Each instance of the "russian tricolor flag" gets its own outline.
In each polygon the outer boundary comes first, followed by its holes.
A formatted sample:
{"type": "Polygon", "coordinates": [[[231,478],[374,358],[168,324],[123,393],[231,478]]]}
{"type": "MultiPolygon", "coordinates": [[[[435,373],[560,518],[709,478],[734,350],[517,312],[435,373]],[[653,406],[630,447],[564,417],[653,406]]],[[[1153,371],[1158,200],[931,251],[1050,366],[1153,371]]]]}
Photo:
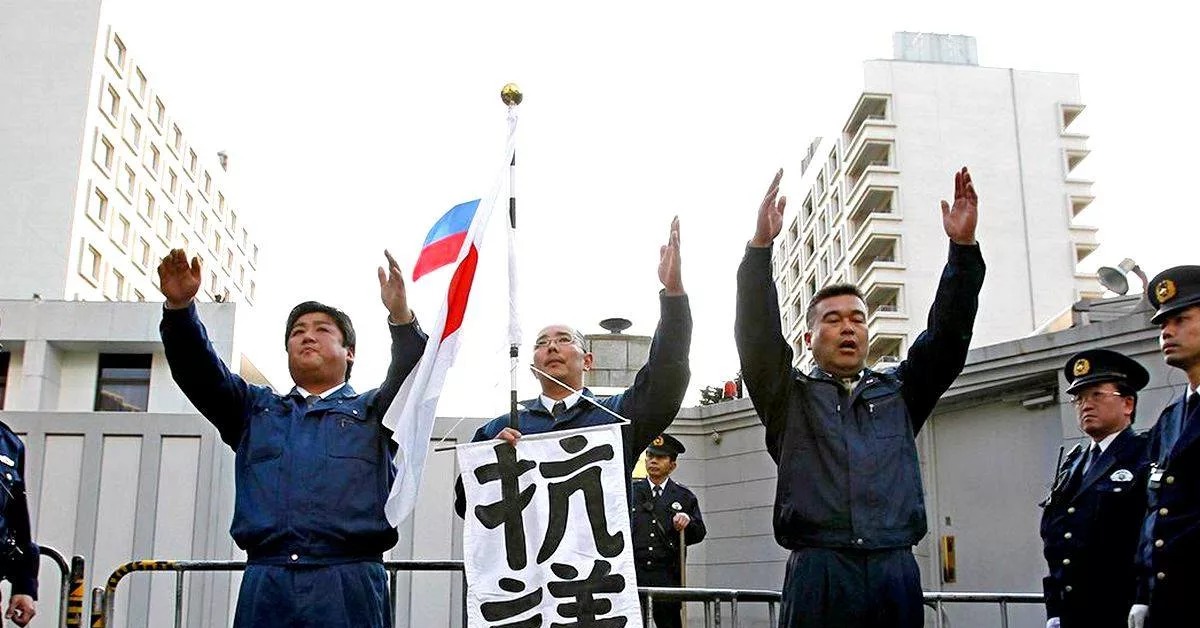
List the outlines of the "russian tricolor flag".
{"type": "Polygon", "coordinates": [[[414,507],[436,416],[436,408],[448,371],[452,365],[460,343],[460,334],[478,262],[478,246],[482,240],[493,201],[482,205],[482,199],[476,199],[455,206],[439,219],[429,233],[413,270],[413,282],[437,269],[458,263],[447,287],[446,298],[438,319],[426,329],[429,339],[420,362],[405,381],[383,418],[383,426],[392,431],[392,437],[398,446],[393,462],[398,472],[384,509],[389,521],[395,527],[408,516],[414,507]]]}
{"type": "MultiPolygon", "coordinates": [[[[431,441],[437,405],[448,372],[452,365],[461,340],[461,328],[465,315],[488,222],[500,192],[500,178],[489,195],[454,206],[436,222],[428,234],[413,270],[414,282],[438,269],[454,264],[455,270],[447,285],[446,299],[436,320],[423,319],[423,326],[429,336],[423,356],[417,366],[405,381],[383,417],[383,426],[392,432],[392,439],[398,447],[393,462],[397,474],[384,509],[390,525],[397,526],[412,513],[431,441]]],[[[510,116],[507,144],[503,165],[506,170],[515,155],[516,116],[510,116]]]]}
{"type": "Polygon", "coordinates": [[[458,257],[480,203],[479,198],[453,207],[436,222],[426,238],[412,273],[413,282],[428,273],[456,261],[458,257]]]}

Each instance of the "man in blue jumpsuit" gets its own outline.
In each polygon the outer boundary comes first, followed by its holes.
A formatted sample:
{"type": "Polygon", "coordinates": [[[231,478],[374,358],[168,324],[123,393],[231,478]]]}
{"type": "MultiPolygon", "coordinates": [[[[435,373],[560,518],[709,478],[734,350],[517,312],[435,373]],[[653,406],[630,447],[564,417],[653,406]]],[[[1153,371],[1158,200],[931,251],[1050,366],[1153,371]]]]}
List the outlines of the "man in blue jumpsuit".
{"type": "Polygon", "coordinates": [[[1184,372],[1187,381],[1185,390],[1163,410],[1149,435],[1148,458],[1151,464],[1148,486],[1148,508],[1142,529],[1138,557],[1140,573],[1137,603],[1131,607],[1128,624],[1133,628],[1191,627],[1197,625],[1200,609],[1196,594],[1200,591],[1200,395],[1196,392],[1200,384],[1200,266],[1179,266],[1161,272],[1147,284],[1147,298],[1156,311],[1150,322],[1160,327],[1160,345],[1165,363],[1184,372]]]}
{"type": "Polygon", "coordinates": [[[11,595],[5,616],[19,626],[25,626],[36,614],[39,560],[38,545],[31,539],[31,527],[26,495],[25,474],[25,450],[22,442],[6,423],[0,422],[0,578],[8,580],[11,585],[11,595]]]}
{"type": "Polygon", "coordinates": [[[1076,445],[1063,460],[1043,509],[1040,531],[1049,572],[1043,580],[1047,613],[1047,628],[1126,628],[1127,613],[1134,600],[1136,575],[1133,559],[1144,514],[1148,469],[1146,435],[1133,432],[1138,393],[1149,381],[1149,373],[1134,360],[1111,350],[1095,349],[1077,353],[1066,362],[1063,370],[1078,417],[1080,430],[1088,437],[1085,446],[1076,445]]]}
{"type": "Polygon", "coordinates": [[[223,441],[235,451],[236,502],[230,534],[248,556],[233,625],[238,628],[286,627],[293,628],[382,628],[391,626],[387,581],[381,555],[397,542],[397,532],[386,520],[383,507],[396,473],[391,463],[395,447],[380,420],[408,374],[421,357],[426,339],[408,306],[399,266],[387,255],[389,270],[378,269],[381,297],[388,311],[392,341],[391,363],[382,387],[359,395],[347,383],[355,354],[355,334],[349,317],[337,309],[311,301],[300,304],[290,313],[285,333],[289,370],[296,385],[285,396],[249,383],[231,373],[214,352],[193,303],[202,275],[198,257],[189,262],[183,250],[173,250],[158,267],[161,289],[166,299],[160,330],[172,376],[191,402],[218,430],[223,441]]]}
{"type": "MultiPolygon", "coordinates": [[[[638,586],[655,587],[678,587],[683,584],[680,539],[686,547],[701,542],[707,533],[695,494],[685,486],[669,478],[677,466],[678,455],[687,451],[679,440],[666,433],[654,440],[646,450],[645,465],[647,476],[633,481],[629,495],[631,532],[638,586]]],[[[681,603],[676,601],[655,601],[652,609],[655,628],[678,628],[682,626],[681,603]]]]}
{"type": "Polygon", "coordinates": [[[805,374],[792,367],[793,353],[781,330],[776,289],[771,276],[771,245],[781,230],[786,198],[778,196],[782,170],[776,174],[759,209],[756,228],[738,272],[735,336],[746,386],[766,431],[766,446],[779,469],[773,519],[776,542],[791,551],[782,592],[780,627],[899,628],[924,625],[919,571],[911,549],[928,531],[914,437],[964,365],[984,274],[984,263],[975,240],[977,197],[966,168],[956,174],[954,206],[942,201],[943,227],[950,240],[948,258],[925,330],[910,346],[907,359],[896,368],[879,372],[864,367],[868,349],[867,308],[859,288],[845,283],[822,288],[807,304],[805,341],[817,367],[805,374]]]}
{"type": "MultiPolygon", "coordinates": [[[[541,330],[536,338],[533,359],[534,367],[568,385],[571,390],[536,372],[542,390],[540,397],[520,403],[517,430],[509,425],[510,415],[502,415],[480,427],[473,436],[472,442],[500,438],[514,445],[521,435],[615,423],[615,417],[580,397],[585,396],[631,421],[622,430],[626,475],[628,479],[641,453],[675,418],[682,402],[690,376],[689,355],[692,326],[689,302],[681,280],[679,245],[678,217],[672,223],[668,242],[660,250],[659,278],[663,285],[660,295],[660,320],[652,340],[648,361],[639,371],[632,386],[623,392],[603,399],[596,399],[591,391],[583,387],[583,373],[591,368],[592,354],[584,350],[584,339],[578,331],[566,325],[551,325],[541,330]]],[[[461,517],[466,510],[461,478],[455,486],[455,509],[461,517]]]]}

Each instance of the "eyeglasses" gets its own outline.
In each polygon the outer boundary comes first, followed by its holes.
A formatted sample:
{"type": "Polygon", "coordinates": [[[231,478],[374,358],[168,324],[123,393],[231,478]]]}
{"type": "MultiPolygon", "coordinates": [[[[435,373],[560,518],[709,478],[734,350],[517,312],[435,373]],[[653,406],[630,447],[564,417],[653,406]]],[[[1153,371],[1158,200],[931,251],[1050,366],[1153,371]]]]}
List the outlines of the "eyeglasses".
{"type": "Polygon", "coordinates": [[[1071,403],[1076,407],[1082,406],[1085,402],[1098,403],[1104,398],[1108,396],[1125,397],[1126,395],[1116,391],[1092,391],[1084,394],[1076,395],[1071,396],[1071,403]]]}
{"type": "Polygon", "coordinates": [[[566,345],[577,344],[576,339],[572,336],[561,336],[555,337],[539,338],[534,344],[535,349],[541,349],[546,348],[552,345],[566,345]]]}

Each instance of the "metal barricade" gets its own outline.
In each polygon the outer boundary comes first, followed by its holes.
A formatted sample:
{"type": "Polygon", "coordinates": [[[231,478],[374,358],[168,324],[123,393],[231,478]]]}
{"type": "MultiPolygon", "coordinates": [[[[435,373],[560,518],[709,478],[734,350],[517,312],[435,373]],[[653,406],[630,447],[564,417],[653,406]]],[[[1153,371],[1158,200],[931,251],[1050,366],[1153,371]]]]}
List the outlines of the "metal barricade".
{"type": "MultiPolygon", "coordinates": [[[[648,628],[654,625],[649,609],[654,601],[698,602],[704,605],[704,627],[720,628],[722,624],[722,603],[728,603],[732,628],[739,627],[739,605],[745,603],[767,603],[770,627],[777,625],[777,606],[781,600],[780,591],[689,587],[639,587],[638,591],[647,611],[644,623],[648,628]]],[[[106,628],[112,619],[118,585],[128,573],[144,571],[171,571],[176,572],[174,626],[180,628],[183,624],[184,573],[191,571],[240,571],[245,569],[245,561],[142,560],[121,564],[110,576],[104,588],[96,587],[92,590],[90,628],[106,628]]],[[[998,604],[1001,615],[1000,628],[1008,628],[1008,607],[1012,604],[1043,604],[1044,596],[1034,593],[924,592],[924,604],[936,612],[935,628],[948,628],[943,613],[945,604],[998,604]]],[[[384,562],[384,567],[388,574],[390,607],[395,609],[399,572],[463,572],[463,562],[456,560],[401,560],[384,562]]],[[[82,608],[83,558],[76,556],[73,561],[70,577],[64,577],[64,600],[73,599],[77,604],[63,603],[61,613],[68,621],[61,626],[78,626],[82,608]],[[70,623],[73,608],[75,623],[70,623]]],[[[47,552],[66,573],[65,562],[55,550],[47,552]]],[[[466,623],[466,585],[464,572],[462,616],[464,627],[466,623]]]]}
{"type": "MultiPolygon", "coordinates": [[[[176,573],[174,617],[174,628],[181,628],[183,624],[184,573],[194,571],[243,571],[247,564],[243,561],[193,560],[141,560],[122,564],[110,575],[104,588],[94,587],[92,591],[90,624],[91,628],[105,628],[112,620],[118,586],[125,576],[134,572],[172,571],[176,573]]],[[[390,607],[394,609],[397,595],[397,576],[400,571],[410,572],[463,571],[463,561],[409,560],[383,562],[389,577],[389,591],[390,607]]],[[[465,603],[462,620],[465,626],[465,603]]],[[[462,588],[465,594],[465,579],[462,588]]]]}
{"type": "Polygon", "coordinates": [[[58,615],[55,625],[61,627],[79,626],[80,615],[77,611],[74,616],[74,623],[72,623],[72,608],[82,609],[84,560],[82,556],[73,556],[69,564],[61,552],[50,546],[38,545],[39,555],[53,561],[58,568],[60,575],[60,583],[58,615]],[[77,605],[72,605],[72,600],[78,601],[77,605]]]}
{"type": "Polygon", "coordinates": [[[948,628],[947,623],[944,618],[944,604],[952,604],[975,603],[998,604],[1000,612],[1000,628],[1008,628],[1009,624],[1008,615],[1008,608],[1010,604],[1033,604],[1042,605],[1046,601],[1042,593],[1001,593],[979,592],[924,592],[924,603],[936,611],[935,628],[948,628]]]}
{"type": "Polygon", "coordinates": [[[776,606],[781,598],[780,592],[767,590],[750,590],[689,587],[685,588],[661,587],[639,587],[639,594],[645,601],[644,625],[648,627],[654,627],[651,608],[654,601],[703,602],[705,618],[704,624],[705,628],[720,628],[722,619],[721,610],[721,602],[729,602],[731,624],[735,628],[739,625],[739,603],[767,603],[770,627],[776,625],[776,606]]]}

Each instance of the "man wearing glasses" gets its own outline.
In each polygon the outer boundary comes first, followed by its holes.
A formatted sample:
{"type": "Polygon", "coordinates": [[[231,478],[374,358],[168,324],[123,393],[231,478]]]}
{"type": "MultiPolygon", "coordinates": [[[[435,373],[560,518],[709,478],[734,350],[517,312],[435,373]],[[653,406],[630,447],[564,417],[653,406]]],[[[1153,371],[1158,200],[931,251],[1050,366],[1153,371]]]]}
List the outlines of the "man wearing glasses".
{"type": "Polygon", "coordinates": [[[1136,592],[1135,554],[1145,505],[1148,470],[1146,435],[1133,432],[1138,392],[1148,384],[1149,373],[1135,361],[1117,352],[1102,349],[1079,352],[1068,360],[1063,370],[1081,431],[1088,437],[1085,444],[1077,444],[1062,461],[1048,497],[1042,504],[1041,532],[1049,573],[1043,580],[1047,612],[1047,628],[1125,628],[1127,614],[1136,592]]]}
{"type": "MultiPolygon", "coordinates": [[[[639,371],[632,385],[622,393],[598,400],[583,386],[583,374],[592,367],[593,355],[584,348],[584,338],[575,328],[564,325],[551,325],[540,330],[534,343],[533,368],[542,390],[540,397],[520,403],[517,428],[509,426],[510,416],[505,414],[481,426],[472,437],[473,442],[498,438],[513,444],[524,434],[573,429],[612,423],[618,420],[596,404],[630,420],[622,429],[627,480],[641,454],[673,421],[681,405],[690,376],[689,357],[692,323],[688,297],[682,285],[679,248],[679,223],[677,217],[672,222],[668,242],[660,248],[659,278],[663,286],[660,296],[660,320],[652,340],[647,363],[639,371]]],[[[465,497],[460,479],[455,488],[455,509],[461,517],[465,511],[465,497]]]]}

